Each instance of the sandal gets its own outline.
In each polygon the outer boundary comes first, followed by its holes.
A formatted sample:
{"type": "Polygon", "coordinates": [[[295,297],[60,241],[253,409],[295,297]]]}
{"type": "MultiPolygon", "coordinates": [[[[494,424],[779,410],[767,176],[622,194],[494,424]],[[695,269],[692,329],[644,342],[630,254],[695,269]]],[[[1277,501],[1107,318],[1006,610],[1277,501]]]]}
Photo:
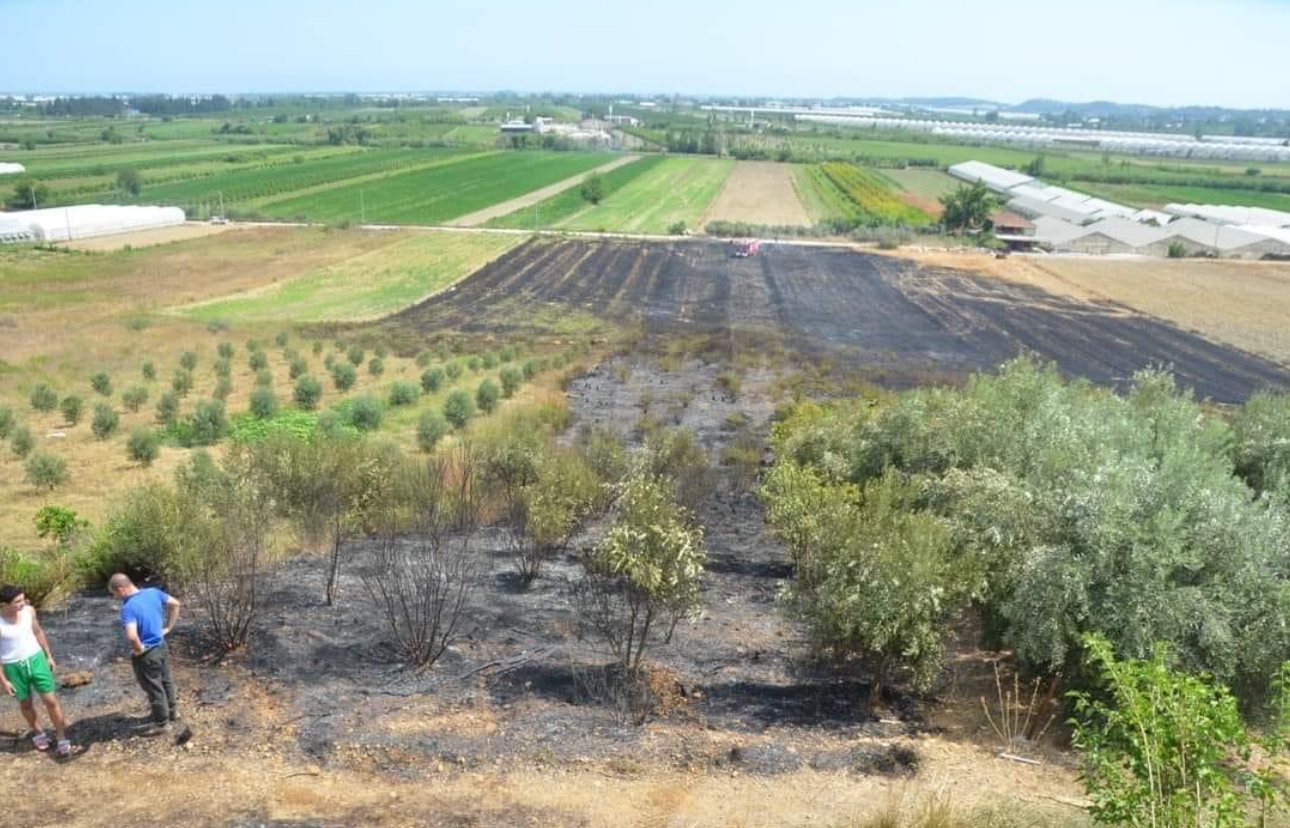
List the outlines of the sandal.
{"type": "Polygon", "coordinates": [[[70,741],[66,738],[58,740],[55,754],[59,757],[67,757],[71,755],[72,749],[70,741]]]}
{"type": "Polygon", "coordinates": [[[47,751],[51,742],[45,733],[41,732],[32,735],[31,740],[36,750],[41,751],[47,751]]]}

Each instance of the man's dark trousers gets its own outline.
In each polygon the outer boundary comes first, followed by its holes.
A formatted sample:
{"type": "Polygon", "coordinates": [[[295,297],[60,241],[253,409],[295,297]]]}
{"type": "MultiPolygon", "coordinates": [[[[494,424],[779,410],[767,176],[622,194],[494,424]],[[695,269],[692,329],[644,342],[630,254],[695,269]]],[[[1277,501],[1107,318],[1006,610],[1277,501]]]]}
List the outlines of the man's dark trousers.
{"type": "Polygon", "coordinates": [[[170,673],[168,644],[165,641],[139,655],[132,656],[132,666],[136,680],[147,696],[151,707],[153,721],[159,725],[177,719],[176,696],[170,673]]]}

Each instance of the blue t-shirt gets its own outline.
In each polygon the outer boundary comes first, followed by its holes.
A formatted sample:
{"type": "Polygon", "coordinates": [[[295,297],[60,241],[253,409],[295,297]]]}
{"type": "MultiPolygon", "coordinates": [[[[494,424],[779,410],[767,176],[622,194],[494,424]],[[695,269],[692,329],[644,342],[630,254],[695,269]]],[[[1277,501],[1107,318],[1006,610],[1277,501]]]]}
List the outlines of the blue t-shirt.
{"type": "Polygon", "coordinates": [[[138,635],[145,649],[150,649],[162,643],[164,639],[162,631],[164,625],[165,605],[170,598],[168,594],[157,588],[150,587],[141,590],[124,601],[121,610],[121,624],[126,627],[131,623],[136,623],[138,635]]]}

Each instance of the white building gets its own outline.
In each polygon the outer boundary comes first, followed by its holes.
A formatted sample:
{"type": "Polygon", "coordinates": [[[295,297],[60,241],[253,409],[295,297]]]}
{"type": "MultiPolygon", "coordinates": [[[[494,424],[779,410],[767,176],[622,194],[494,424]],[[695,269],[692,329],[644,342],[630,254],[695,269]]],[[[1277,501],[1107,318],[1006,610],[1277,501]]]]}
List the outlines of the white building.
{"type": "Polygon", "coordinates": [[[0,214],[0,240],[11,243],[20,241],[59,242],[179,225],[185,222],[184,210],[174,207],[100,205],[77,205],[0,214]]]}

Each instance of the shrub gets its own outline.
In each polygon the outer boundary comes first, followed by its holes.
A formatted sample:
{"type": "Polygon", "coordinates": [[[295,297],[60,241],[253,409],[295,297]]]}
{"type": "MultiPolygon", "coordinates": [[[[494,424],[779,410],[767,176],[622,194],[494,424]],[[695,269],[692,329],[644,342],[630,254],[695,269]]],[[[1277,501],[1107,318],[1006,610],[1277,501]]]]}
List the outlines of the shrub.
{"type": "Polygon", "coordinates": [[[59,408],[65,420],[69,426],[74,426],[79,422],[83,409],[83,401],[78,395],[69,395],[60,402],[59,408]]]}
{"type": "Polygon", "coordinates": [[[383,407],[379,399],[365,394],[353,400],[349,412],[349,424],[361,431],[373,431],[379,428],[383,417],[383,407]]]}
{"type": "Polygon", "coordinates": [[[374,350],[374,354],[376,358],[383,360],[387,356],[388,352],[386,348],[383,344],[378,344],[374,350]]]}
{"type": "Polygon", "coordinates": [[[198,504],[180,499],[172,487],[157,482],[127,489],[123,498],[107,517],[86,552],[76,560],[76,567],[83,581],[94,586],[103,585],[112,574],[122,571],[138,581],[157,575],[165,577],[173,571],[172,563],[177,554],[177,547],[186,540],[185,514],[199,510],[198,504]]]}
{"type": "Polygon", "coordinates": [[[575,591],[580,622],[602,638],[614,654],[624,675],[638,676],[647,647],[670,638],[678,622],[694,614],[701,605],[699,587],[707,556],[701,529],[667,495],[666,486],[648,474],[635,474],[620,485],[617,498],[618,514],[610,529],[585,562],[585,574],[575,591]]]}
{"type": "Polygon", "coordinates": [[[261,343],[253,337],[252,339],[248,339],[244,345],[245,349],[248,353],[253,353],[261,350],[261,343]]]}
{"type": "Polygon", "coordinates": [[[482,359],[482,366],[484,370],[493,370],[497,368],[499,364],[498,356],[491,352],[490,352],[484,355],[482,359]]]}
{"type": "Polygon", "coordinates": [[[14,428],[15,422],[15,418],[13,412],[10,408],[4,406],[0,406],[0,440],[7,439],[14,428]]]}
{"type": "Polygon", "coordinates": [[[416,384],[405,381],[399,381],[392,384],[388,396],[388,404],[392,407],[397,407],[415,404],[420,397],[420,389],[416,384]]]}
{"type": "Polygon", "coordinates": [[[475,412],[475,406],[468,393],[460,389],[449,394],[444,404],[444,417],[456,429],[464,428],[467,423],[473,416],[475,412]]]}
{"type": "Polygon", "coordinates": [[[148,382],[156,381],[156,372],[155,365],[150,361],[145,361],[141,367],[141,374],[144,380],[148,382]]]}
{"type": "Polygon", "coordinates": [[[522,368],[523,377],[525,381],[530,381],[539,373],[538,368],[538,364],[536,360],[530,359],[524,362],[522,368]]]}
{"type": "Polygon", "coordinates": [[[232,366],[229,360],[221,358],[215,361],[213,365],[214,374],[219,378],[230,378],[232,366]]]}
{"type": "Polygon", "coordinates": [[[320,355],[323,350],[323,343],[319,340],[315,340],[312,345],[312,353],[315,357],[320,355]]]}
{"type": "Polygon", "coordinates": [[[687,232],[687,224],[683,221],[677,221],[668,226],[668,233],[671,235],[685,235],[687,232]]]}
{"type": "Polygon", "coordinates": [[[91,388],[97,393],[103,396],[112,396],[113,387],[109,375],[103,371],[97,371],[91,375],[91,388]]]}
{"type": "Polygon", "coordinates": [[[458,362],[452,362],[446,365],[445,370],[447,375],[450,380],[455,381],[460,378],[463,372],[462,365],[458,362]]]}
{"type": "Polygon", "coordinates": [[[227,400],[233,389],[232,382],[226,377],[220,377],[217,381],[212,393],[213,398],[222,402],[227,400]]]}
{"type": "Polygon", "coordinates": [[[450,429],[449,425],[444,416],[433,410],[423,411],[418,421],[416,434],[418,445],[423,452],[431,452],[450,429]]]}
{"type": "Polygon", "coordinates": [[[477,356],[471,356],[467,361],[467,367],[472,373],[476,373],[481,370],[483,362],[481,357],[477,356]]]}
{"type": "Polygon", "coordinates": [[[255,378],[255,385],[259,388],[271,388],[274,383],[274,378],[271,371],[265,369],[257,372],[255,378]]]}
{"type": "Polygon", "coordinates": [[[379,376],[383,374],[384,370],[383,360],[379,357],[373,357],[368,364],[368,370],[370,375],[375,376],[379,376]]]}
{"type": "Polygon", "coordinates": [[[322,397],[323,388],[320,382],[306,374],[297,379],[293,393],[293,399],[299,408],[306,411],[312,411],[317,408],[322,397]]]}
{"type": "Polygon", "coordinates": [[[1169,244],[1167,250],[1167,258],[1176,259],[1186,258],[1187,254],[1187,248],[1182,242],[1174,241],[1169,244]]]}
{"type": "Polygon", "coordinates": [[[290,362],[289,371],[289,375],[290,379],[295,380],[309,372],[309,367],[308,363],[305,359],[297,357],[290,362]]]}
{"type": "Polygon", "coordinates": [[[106,403],[95,404],[91,427],[92,431],[95,437],[100,440],[106,440],[115,433],[119,424],[119,416],[112,406],[106,403]]]}
{"type": "Polygon", "coordinates": [[[14,455],[19,458],[24,458],[31,452],[34,447],[34,439],[31,430],[25,425],[18,425],[12,431],[10,439],[10,446],[14,455]]]}
{"type": "Polygon", "coordinates": [[[420,379],[421,387],[427,393],[434,393],[438,391],[442,385],[444,373],[441,369],[433,368],[423,372],[420,379]]]}
{"type": "Polygon", "coordinates": [[[223,341],[217,347],[217,352],[220,359],[230,362],[235,353],[235,347],[231,342],[223,341]]]}
{"type": "Polygon", "coordinates": [[[126,409],[133,413],[139,411],[149,398],[149,393],[147,388],[142,386],[135,386],[122,393],[122,402],[126,409]]]}
{"type": "Polygon", "coordinates": [[[127,455],[130,460],[137,462],[146,467],[151,465],[154,460],[160,455],[160,440],[155,431],[145,426],[141,426],[133,430],[127,441],[127,455]]]}
{"type": "Polygon", "coordinates": [[[253,416],[262,420],[270,419],[277,413],[278,405],[276,396],[271,388],[263,387],[258,387],[252,393],[250,397],[249,409],[253,416]]]}
{"type": "Polygon", "coordinates": [[[213,399],[199,401],[188,419],[187,424],[192,445],[199,446],[213,445],[218,442],[227,434],[228,424],[223,401],[213,399]]]}
{"type": "Polygon", "coordinates": [[[29,602],[39,607],[68,580],[73,571],[72,559],[65,544],[61,544],[34,554],[24,554],[12,549],[0,547],[0,583],[20,585],[29,602]]]}
{"type": "Polygon", "coordinates": [[[325,369],[330,372],[334,369],[336,362],[334,355],[329,353],[324,359],[323,364],[325,369]]]}
{"type": "Polygon", "coordinates": [[[287,346],[289,339],[287,332],[279,332],[275,337],[275,342],[278,347],[283,348],[287,346]]]}
{"type": "Polygon", "coordinates": [[[159,423],[166,425],[173,423],[177,418],[180,406],[180,399],[178,395],[173,392],[165,392],[158,400],[156,407],[156,418],[159,423]]]}
{"type": "Polygon", "coordinates": [[[480,383],[477,389],[475,397],[475,401],[480,411],[486,414],[492,413],[497,407],[500,397],[500,392],[496,383],[490,379],[486,379],[480,383]]]}
{"type": "Polygon", "coordinates": [[[254,350],[249,354],[248,363],[250,369],[257,372],[266,369],[268,365],[268,361],[267,354],[261,350],[254,350]]]}
{"type": "Polygon", "coordinates": [[[347,352],[347,357],[350,363],[357,368],[364,362],[365,358],[364,350],[360,347],[356,345],[350,347],[347,352]]]}
{"type": "Polygon", "coordinates": [[[336,363],[332,370],[332,378],[336,389],[342,392],[347,391],[355,384],[357,377],[357,373],[353,366],[345,363],[336,363]]]}
{"type": "Polygon", "coordinates": [[[726,370],[721,372],[717,375],[716,380],[718,387],[733,401],[738,399],[741,391],[742,383],[740,375],[736,372],[730,370],[726,370]]]}
{"type": "Polygon", "coordinates": [[[513,367],[506,367],[500,372],[501,390],[502,396],[508,399],[511,398],[520,387],[523,381],[523,376],[520,370],[513,367]]]}
{"type": "Polygon", "coordinates": [[[329,438],[337,438],[343,435],[347,427],[343,416],[335,410],[326,410],[319,413],[317,417],[317,429],[319,434],[329,438]]]}
{"type": "Polygon", "coordinates": [[[176,394],[181,397],[187,396],[191,391],[193,386],[193,376],[191,372],[185,369],[179,369],[173,374],[171,385],[172,391],[176,394]]]}
{"type": "Polygon", "coordinates": [[[32,391],[30,397],[31,409],[42,412],[52,412],[57,406],[59,398],[57,394],[51,387],[44,383],[39,383],[32,391]]]}
{"type": "Polygon", "coordinates": [[[429,366],[433,358],[432,354],[428,351],[421,351],[416,355],[415,364],[420,368],[424,369],[429,366]]]}
{"type": "Polygon", "coordinates": [[[195,369],[198,361],[197,353],[190,351],[185,351],[181,356],[179,361],[182,368],[190,372],[195,369]]]}
{"type": "Polygon", "coordinates": [[[44,452],[37,452],[27,459],[25,465],[26,480],[34,487],[40,489],[52,490],[58,486],[66,483],[69,478],[66,461],[59,456],[44,452]]]}
{"type": "Polygon", "coordinates": [[[519,353],[518,347],[514,345],[504,347],[500,350],[498,356],[501,363],[504,364],[514,361],[517,357],[519,353]]]}

